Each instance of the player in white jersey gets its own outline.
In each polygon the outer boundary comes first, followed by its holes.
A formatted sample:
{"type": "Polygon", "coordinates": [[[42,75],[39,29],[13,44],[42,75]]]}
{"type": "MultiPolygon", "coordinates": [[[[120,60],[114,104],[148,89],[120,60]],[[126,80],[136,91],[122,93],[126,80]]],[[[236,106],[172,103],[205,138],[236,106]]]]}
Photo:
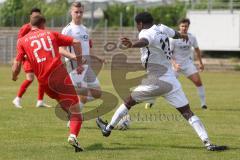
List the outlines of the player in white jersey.
{"type": "MultiPolygon", "coordinates": [[[[82,67],[84,67],[84,70],[82,74],[77,74],[76,69],[77,65],[76,61],[65,58],[68,71],[70,75],[70,77],[75,87],[77,92],[80,96],[81,103],[84,103],[79,105],[81,105],[81,106],[88,101],[90,101],[96,98],[100,98],[101,96],[101,90],[100,85],[95,73],[94,72],[90,66],[90,59],[91,61],[90,55],[92,51],[91,47],[93,46],[89,37],[88,29],[82,24],[82,18],[84,10],[84,6],[79,2],[73,2],[71,6],[71,11],[72,21],[62,30],[62,34],[74,37],[75,39],[80,40],[82,48],[83,57],[86,61],[86,64],[82,67]]],[[[68,48],[60,48],[60,52],[70,52],[74,54],[73,49],[70,45],[68,48]]],[[[96,58],[102,62],[103,62],[103,60],[95,56],[96,58]]]]}
{"type": "Polygon", "coordinates": [[[209,140],[208,135],[202,123],[198,117],[191,111],[188,101],[182,89],[180,84],[175,75],[172,69],[172,66],[170,61],[171,57],[171,53],[169,43],[169,37],[176,38],[183,38],[188,41],[188,38],[186,34],[182,34],[162,24],[156,25],[153,24],[153,18],[150,13],[146,12],[142,12],[137,15],[135,19],[139,33],[139,40],[134,43],[132,43],[130,39],[126,38],[122,38],[122,44],[129,48],[140,48],[141,54],[141,59],[142,63],[145,67],[147,72],[147,78],[142,81],[142,84],[136,87],[131,94],[125,101],[116,111],[113,116],[109,125],[100,118],[96,118],[96,122],[99,128],[101,129],[103,136],[109,136],[112,130],[121,119],[125,115],[126,115],[131,107],[138,103],[145,101],[151,100],[161,96],[166,99],[166,101],[176,108],[189,123],[197,133],[200,138],[207,149],[212,151],[221,150],[225,150],[227,146],[220,146],[212,145],[209,140]]]}
{"type": "Polygon", "coordinates": [[[188,34],[189,39],[188,41],[184,41],[180,39],[173,39],[170,44],[173,55],[172,61],[174,70],[175,70],[177,77],[178,73],[182,73],[185,77],[189,78],[195,85],[197,88],[198,93],[200,98],[201,104],[202,109],[207,109],[207,107],[205,97],[205,90],[203,85],[199,74],[197,68],[196,68],[192,59],[192,49],[193,47],[195,52],[199,63],[198,66],[199,71],[203,71],[204,70],[204,66],[202,62],[201,56],[201,52],[198,45],[196,37],[190,33],[188,33],[188,29],[190,24],[190,20],[186,18],[183,19],[179,21],[179,32],[181,33],[188,34]]]}

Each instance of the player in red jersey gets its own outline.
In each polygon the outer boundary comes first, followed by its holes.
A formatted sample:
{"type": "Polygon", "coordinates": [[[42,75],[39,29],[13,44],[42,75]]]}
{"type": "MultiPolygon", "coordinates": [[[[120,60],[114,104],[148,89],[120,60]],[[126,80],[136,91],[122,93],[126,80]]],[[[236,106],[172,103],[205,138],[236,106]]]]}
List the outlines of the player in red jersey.
{"type": "MultiPolygon", "coordinates": [[[[23,61],[23,68],[26,74],[26,78],[21,85],[17,94],[17,95],[13,101],[12,101],[16,108],[22,108],[21,103],[21,99],[23,95],[27,89],[33,81],[34,79],[34,75],[33,70],[30,63],[26,57],[23,61]]],[[[38,100],[36,104],[36,107],[51,107],[43,102],[44,92],[44,90],[39,84],[38,89],[38,100]]],[[[24,37],[27,33],[31,31],[31,25],[32,24],[28,23],[24,25],[20,28],[20,29],[18,33],[18,39],[24,37]]],[[[41,15],[41,10],[37,8],[33,8],[30,13],[30,18],[37,15],[41,15]]]]}
{"type": "Polygon", "coordinates": [[[26,55],[32,67],[34,73],[38,80],[40,86],[44,88],[46,94],[50,97],[57,100],[62,109],[68,113],[70,118],[70,134],[68,138],[68,142],[75,147],[75,151],[81,151],[83,150],[77,141],[77,137],[79,133],[81,126],[82,122],[82,118],[80,112],[79,99],[70,80],[67,85],[65,80],[70,78],[61,60],[61,56],[59,53],[59,46],[73,46],[74,50],[76,54],[76,58],[78,66],[77,72],[80,73],[83,71],[82,62],[82,50],[80,41],[76,40],[71,37],[60,34],[60,33],[43,30],[45,22],[45,18],[39,14],[38,16],[32,17],[30,21],[32,26],[31,31],[26,35],[18,40],[17,47],[17,55],[12,68],[12,80],[16,81],[20,72],[21,68],[21,63],[26,55]]]}

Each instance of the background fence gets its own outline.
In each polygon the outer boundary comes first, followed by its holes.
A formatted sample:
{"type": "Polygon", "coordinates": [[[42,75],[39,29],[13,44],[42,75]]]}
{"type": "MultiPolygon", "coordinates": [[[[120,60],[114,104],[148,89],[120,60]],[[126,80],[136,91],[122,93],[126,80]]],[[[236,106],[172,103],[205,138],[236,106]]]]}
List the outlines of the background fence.
{"type": "MultiPolygon", "coordinates": [[[[108,5],[112,5],[117,3],[109,1],[108,3],[96,3],[84,2],[86,7],[85,14],[88,14],[88,18],[84,18],[84,24],[89,28],[91,28],[91,34],[94,40],[95,46],[95,53],[100,56],[102,56],[110,60],[112,54],[123,53],[121,50],[117,49],[114,51],[109,53],[104,50],[104,45],[108,42],[112,42],[117,43],[118,38],[123,34],[125,34],[133,38],[136,38],[136,29],[133,22],[129,28],[123,27],[123,23],[126,17],[122,15],[122,12],[120,12],[116,15],[111,15],[119,18],[117,26],[109,28],[109,23],[107,19],[96,17],[95,18],[94,11],[100,7],[102,10],[106,9],[108,5]]],[[[19,27],[15,27],[20,26],[28,21],[28,17],[21,17],[16,19],[16,17],[10,17],[12,23],[8,26],[2,26],[1,28],[2,23],[0,23],[0,64],[10,64],[16,52],[16,40],[17,34],[19,27]]],[[[240,10],[240,0],[231,0],[227,1],[219,0],[189,0],[177,2],[178,4],[184,4],[186,10],[206,10],[211,15],[212,10],[226,10],[230,13],[235,13],[235,11],[240,10]]],[[[48,18],[47,24],[51,29],[59,31],[70,21],[70,17],[67,11],[64,16],[56,16],[48,18]]],[[[161,3],[157,2],[145,3],[141,3],[141,1],[130,2],[124,5],[134,5],[135,8],[142,7],[146,10],[154,6],[164,5],[168,6],[175,5],[177,1],[172,0],[170,1],[162,0],[161,3]]],[[[139,62],[139,55],[138,50],[132,50],[133,54],[129,57],[132,62],[139,62]]],[[[131,12],[132,22],[137,11],[138,10],[134,8],[134,12],[131,12]]],[[[118,2],[117,4],[122,4],[118,2]]],[[[0,17],[2,16],[0,12],[0,17]]],[[[127,8],[124,9],[127,10],[127,8]]]]}

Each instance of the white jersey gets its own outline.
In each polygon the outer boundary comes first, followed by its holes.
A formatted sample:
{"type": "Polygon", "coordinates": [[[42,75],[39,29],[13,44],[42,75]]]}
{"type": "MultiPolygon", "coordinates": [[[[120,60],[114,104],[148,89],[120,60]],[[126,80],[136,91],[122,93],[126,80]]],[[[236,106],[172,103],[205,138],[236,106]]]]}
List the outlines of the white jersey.
{"type": "Polygon", "coordinates": [[[191,59],[192,53],[192,47],[194,48],[198,48],[198,44],[196,38],[196,37],[189,33],[188,34],[189,40],[187,42],[182,39],[173,39],[169,42],[171,42],[171,49],[173,53],[173,55],[177,63],[182,65],[186,63],[191,59]]]}
{"type": "MultiPolygon", "coordinates": [[[[81,42],[82,52],[83,57],[89,60],[90,47],[89,40],[89,35],[88,30],[85,26],[81,24],[82,25],[76,25],[71,22],[62,30],[62,34],[69,36],[71,36],[75,39],[79,40],[81,42]]],[[[71,69],[75,68],[77,66],[77,62],[75,61],[71,61],[71,69]]],[[[68,49],[69,52],[74,53],[74,50],[72,46],[69,46],[68,49]]],[[[66,63],[68,61],[70,60],[67,58],[65,58],[66,63]]],[[[69,67],[68,68],[69,70],[69,67]]]]}
{"type": "Polygon", "coordinates": [[[141,48],[140,48],[142,64],[147,68],[148,63],[153,64],[158,64],[166,68],[168,72],[164,74],[173,74],[172,71],[170,59],[171,59],[171,55],[169,37],[174,37],[176,32],[172,29],[162,24],[158,24],[160,25],[153,25],[151,28],[147,29],[143,29],[139,34],[139,39],[143,38],[148,40],[149,44],[147,47],[141,48]]]}

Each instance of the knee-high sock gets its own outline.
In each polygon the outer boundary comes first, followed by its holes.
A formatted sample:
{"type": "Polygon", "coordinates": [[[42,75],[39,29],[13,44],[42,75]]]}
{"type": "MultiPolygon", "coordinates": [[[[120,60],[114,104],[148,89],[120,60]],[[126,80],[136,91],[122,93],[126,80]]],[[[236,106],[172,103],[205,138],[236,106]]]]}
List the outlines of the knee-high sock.
{"type": "Polygon", "coordinates": [[[112,118],[111,121],[106,128],[108,130],[110,130],[118,124],[118,123],[122,118],[123,117],[126,115],[127,115],[128,111],[128,108],[124,105],[126,104],[121,104],[123,105],[119,105],[121,106],[117,109],[112,118]]]}
{"type": "Polygon", "coordinates": [[[210,143],[207,132],[205,129],[205,128],[200,119],[195,115],[191,117],[188,121],[189,123],[193,128],[196,132],[200,138],[205,144],[207,143],[211,144],[210,143]]]}
{"type": "Polygon", "coordinates": [[[38,85],[38,100],[43,100],[44,94],[44,88],[40,85],[38,85]]]}
{"type": "Polygon", "coordinates": [[[70,117],[70,134],[72,134],[76,136],[77,137],[80,131],[82,123],[82,118],[81,114],[72,114],[70,117]]]}
{"type": "Polygon", "coordinates": [[[25,80],[24,81],[21,85],[19,90],[17,96],[21,98],[22,96],[25,92],[28,87],[32,82],[33,81],[25,80]]]}
{"type": "MultiPolygon", "coordinates": [[[[80,101],[79,100],[79,105],[74,106],[77,107],[79,107],[80,110],[79,111],[81,112],[77,113],[72,113],[70,116],[70,134],[74,134],[77,137],[80,131],[83,119],[82,115],[81,111],[82,113],[83,106],[84,104],[80,101]]],[[[78,112],[78,109],[77,110],[78,112]]]]}
{"type": "Polygon", "coordinates": [[[197,86],[198,93],[200,98],[201,106],[206,105],[205,91],[204,87],[202,86],[198,87],[197,86]]]}

